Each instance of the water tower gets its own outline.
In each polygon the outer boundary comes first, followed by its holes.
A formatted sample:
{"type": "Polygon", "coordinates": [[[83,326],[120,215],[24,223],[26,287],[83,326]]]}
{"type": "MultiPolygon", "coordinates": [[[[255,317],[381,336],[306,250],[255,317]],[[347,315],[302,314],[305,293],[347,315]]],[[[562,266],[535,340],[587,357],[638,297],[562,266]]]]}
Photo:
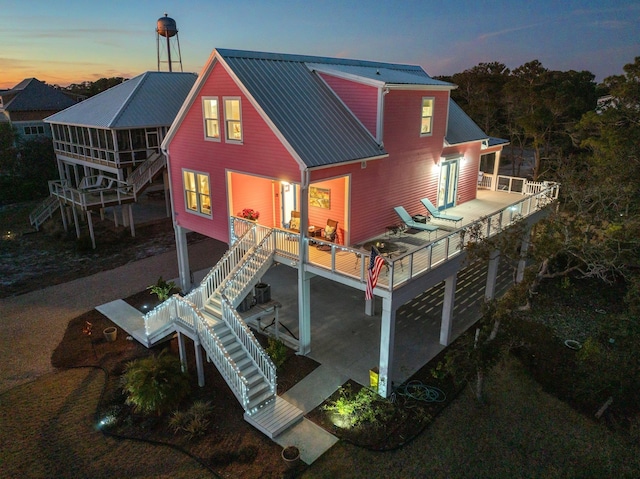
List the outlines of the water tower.
{"type": "Polygon", "coordinates": [[[182,64],[177,26],[175,20],[169,17],[165,12],[164,17],[158,18],[156,31],[157,35],[157,49],[158,71],[161,71],[161,63],[167,63],[169,72],[173,71],[173,63],[178,62],[180,66],[180,70],[182,73],[182,64]],[[178,60],[172,60],[172,51],[177,54],[178,60]],[[161,41],[162,36],[166,41],[161,41]],[[163,56],[164,53],[166,57],[163,56]]]}

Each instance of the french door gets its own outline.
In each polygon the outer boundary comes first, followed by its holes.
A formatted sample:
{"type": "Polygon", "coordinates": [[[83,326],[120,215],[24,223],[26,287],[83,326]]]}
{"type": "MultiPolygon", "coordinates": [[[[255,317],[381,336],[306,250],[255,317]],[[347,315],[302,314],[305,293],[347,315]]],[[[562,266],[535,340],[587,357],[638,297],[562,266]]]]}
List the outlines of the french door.
{"type": "Polygon", "coordinates": [[[459,167],[459,161],[458,159],[450,161],[441,161],[439,186],[438,191],[438,209],[441,210],[455,206],[457,190],[459,167]]]}

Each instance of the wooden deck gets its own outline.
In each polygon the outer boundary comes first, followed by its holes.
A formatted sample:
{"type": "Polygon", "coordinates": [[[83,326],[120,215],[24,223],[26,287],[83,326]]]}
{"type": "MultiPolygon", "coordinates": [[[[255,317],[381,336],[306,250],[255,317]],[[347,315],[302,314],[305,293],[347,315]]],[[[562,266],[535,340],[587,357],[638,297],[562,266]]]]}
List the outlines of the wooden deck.
{"type": "MultiPolygon", "coordinates": [[[[377,289],[382,293],[401,287],[417,276],[437,267],[460,253],[463,246],[465,227],[484,218],[483,228],[489,236],[495,234],[520,217],[526,217],[539,211],[544,204],[538,197],[498,191],[478,191],[477,199],[447,210],[447,214],[462,216],[463,220],[456,229],[452,222],[441,220],[432,220],[432,224],[440,226],[436,232],[419,231],[413,230],[392,234],[388,232],[372,238],[367,242],[393,242],[399,251],[386,256],[387,264],[378,280],[377,289]]],[[[322,275],[356,287],[360,284],[362,288],[366,282],[368,263],[370,259],[370,249],[366,250],[360,245],[347,246],[322,242],[315,238],[306,241],[307,260],[310,270],[322,275]],[[317,249],[319,244],[329,246],[330,250],[317,249]]],[[[298,258],[298,234],[280,230],[276,236],[276,254],[281,258],[288,258],[293,266],[298,258]]]]}

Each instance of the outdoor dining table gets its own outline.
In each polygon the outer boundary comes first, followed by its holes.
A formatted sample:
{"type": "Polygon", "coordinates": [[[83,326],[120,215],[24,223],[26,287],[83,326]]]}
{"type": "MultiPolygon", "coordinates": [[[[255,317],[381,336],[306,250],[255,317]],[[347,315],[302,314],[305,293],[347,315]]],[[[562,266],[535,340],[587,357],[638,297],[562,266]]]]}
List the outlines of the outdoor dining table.
{"type": "MultiPolygon", "coordinates": [[[[386,240],[374,240],[372,241],[368,241],[361,245],[361,248],[369,253],[371,252],[372,247],[375,247],[378,252],[385,258],[389,260],[393,260],[394,258],[403,254],[407,252],[408,248],[404,245],[397,242],[386,240]]],[[[402,263],[399,264],[403,267],[402,263]]]]}

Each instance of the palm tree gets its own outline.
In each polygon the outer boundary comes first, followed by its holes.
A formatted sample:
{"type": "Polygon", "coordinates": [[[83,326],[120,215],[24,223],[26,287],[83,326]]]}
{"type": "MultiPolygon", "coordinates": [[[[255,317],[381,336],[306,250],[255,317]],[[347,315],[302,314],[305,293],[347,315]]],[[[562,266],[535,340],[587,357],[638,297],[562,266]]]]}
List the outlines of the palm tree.
{"type": "Polygon", "coordinates": [[[127,396],[126,403],[132,405],[135,412],[146,414],[155,413],[159,415],[176,408],[183,399],[189,394],[190,386],[188,375],[182,371],[180,360],[165,349],[159,354],[128,362],[121,380],[123,390],[127,396]]]}

